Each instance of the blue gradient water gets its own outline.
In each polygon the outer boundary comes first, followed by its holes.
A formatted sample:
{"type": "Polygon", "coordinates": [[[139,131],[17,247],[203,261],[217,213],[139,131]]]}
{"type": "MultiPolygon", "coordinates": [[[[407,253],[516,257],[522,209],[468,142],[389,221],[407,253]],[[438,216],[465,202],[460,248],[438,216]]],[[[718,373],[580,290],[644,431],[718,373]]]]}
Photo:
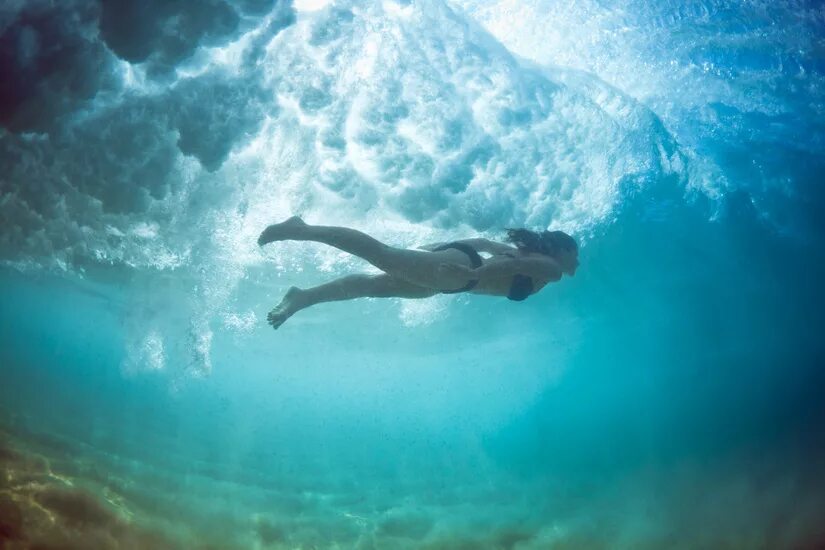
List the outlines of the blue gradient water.
{"type": "Polygon", "coordinates": [[[0,289],[0,431],[3,441],[0,511],[0,534],[12,548],[42,543],[66,547],[377,548],[816,548],[823,544],[825,452],[824,244],[825,12],[817,3],[797,2],[474,2],[215,2],[207,4],[80,0],[68,3],[12,2],[0,7],[0,124],[0,289]],[[254,240],[265,225],[295,213],[314,223],[354,226],[396,246],[413,246],[479,234],[501,240],[504,227],[558,228],[573,233],[581,243],[580,271],[521,303],[474,295],[440,296],[423,301],[365,300],[314,306],[272,332],[264,317],[290,285],[306,287],[370,266],[321,244],[280,243],[260,251],[254,240]]]}

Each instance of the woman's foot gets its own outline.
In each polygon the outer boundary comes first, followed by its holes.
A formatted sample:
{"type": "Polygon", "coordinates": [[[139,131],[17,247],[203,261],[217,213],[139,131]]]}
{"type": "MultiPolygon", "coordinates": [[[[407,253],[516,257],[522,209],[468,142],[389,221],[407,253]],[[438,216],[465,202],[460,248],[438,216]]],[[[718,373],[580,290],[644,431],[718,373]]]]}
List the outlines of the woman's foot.
{"type": "Polygon", "coordinates": [[[271,242],[291,239],[295,237],[299,234],[301,228],[307,225],[299,216],[293,216],[285,221],[277,224],[273,224],[267,227],[260,235],[257,242],[260,247],[271,242]]]}
{"type": "Polygon", "coordinates": [[[281,302],[274,308],[270,311],[267,317],[268,322],[274,329],[278,329],[288,318],[301,309],[299,304],[302,290],[294,286],[289,288],[281,302]]]}

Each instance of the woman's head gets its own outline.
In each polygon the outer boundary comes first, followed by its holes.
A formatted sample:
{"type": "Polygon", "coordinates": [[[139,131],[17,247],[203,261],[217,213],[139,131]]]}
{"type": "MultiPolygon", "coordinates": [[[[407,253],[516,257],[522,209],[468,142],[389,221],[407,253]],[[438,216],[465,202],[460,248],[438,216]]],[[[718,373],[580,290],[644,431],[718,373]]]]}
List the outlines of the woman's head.
{"type": "Polygon", "coordinates": [[[561,231],[544,231],[540,233],[525,229],[507,229],[507,240],[512,243],[520,250],[524,252],[540,253],[552,257],[558,261],[564,272],[571,276],[575,274],[575,270],[579,264],[578,259],[578,247],[576,241],[569,235],[561,231]]]}

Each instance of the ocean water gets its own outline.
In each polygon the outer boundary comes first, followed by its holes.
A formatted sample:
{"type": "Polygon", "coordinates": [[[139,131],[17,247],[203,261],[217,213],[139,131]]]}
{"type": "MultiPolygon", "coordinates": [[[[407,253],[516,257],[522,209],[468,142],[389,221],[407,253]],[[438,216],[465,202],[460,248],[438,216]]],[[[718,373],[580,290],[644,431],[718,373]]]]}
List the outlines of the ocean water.
{"type": "Polygon", "coordinates": [[[825,311],[825,9],[817,2],[462,0],[311,1],[11,0],[0,9],[0,548],[658,549],[663,548],[815,549],[825,547],[825,311]],[[356,227],[394,245],[407,247],[478,235],[501,240],[506,226],[566,230],[581,244],[579,271],[522,302],[462,293],[421,300],[369,299],[320,305],[300,312],[274,332],[265,317],[289,286],[308,287],[351,272],[375,272],[367,263],[321,244],[286,242],[260,249],[254,241],[266,225],[297,213],[311,223],[356,227]]]}

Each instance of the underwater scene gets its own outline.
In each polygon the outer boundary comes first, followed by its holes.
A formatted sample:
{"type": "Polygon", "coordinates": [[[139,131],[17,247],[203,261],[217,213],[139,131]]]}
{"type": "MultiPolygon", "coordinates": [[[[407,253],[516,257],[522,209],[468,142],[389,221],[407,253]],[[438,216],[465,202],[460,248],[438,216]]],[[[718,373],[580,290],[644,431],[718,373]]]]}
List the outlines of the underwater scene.
{"type": "Polygon", "coordinates": [[[815,0],[576,0],[4,0],[0,5],[0,549],[825,549],[825,7],[815,0]],[[538,248],[513,239],[508,229],[529,229],[538,248]]]}

